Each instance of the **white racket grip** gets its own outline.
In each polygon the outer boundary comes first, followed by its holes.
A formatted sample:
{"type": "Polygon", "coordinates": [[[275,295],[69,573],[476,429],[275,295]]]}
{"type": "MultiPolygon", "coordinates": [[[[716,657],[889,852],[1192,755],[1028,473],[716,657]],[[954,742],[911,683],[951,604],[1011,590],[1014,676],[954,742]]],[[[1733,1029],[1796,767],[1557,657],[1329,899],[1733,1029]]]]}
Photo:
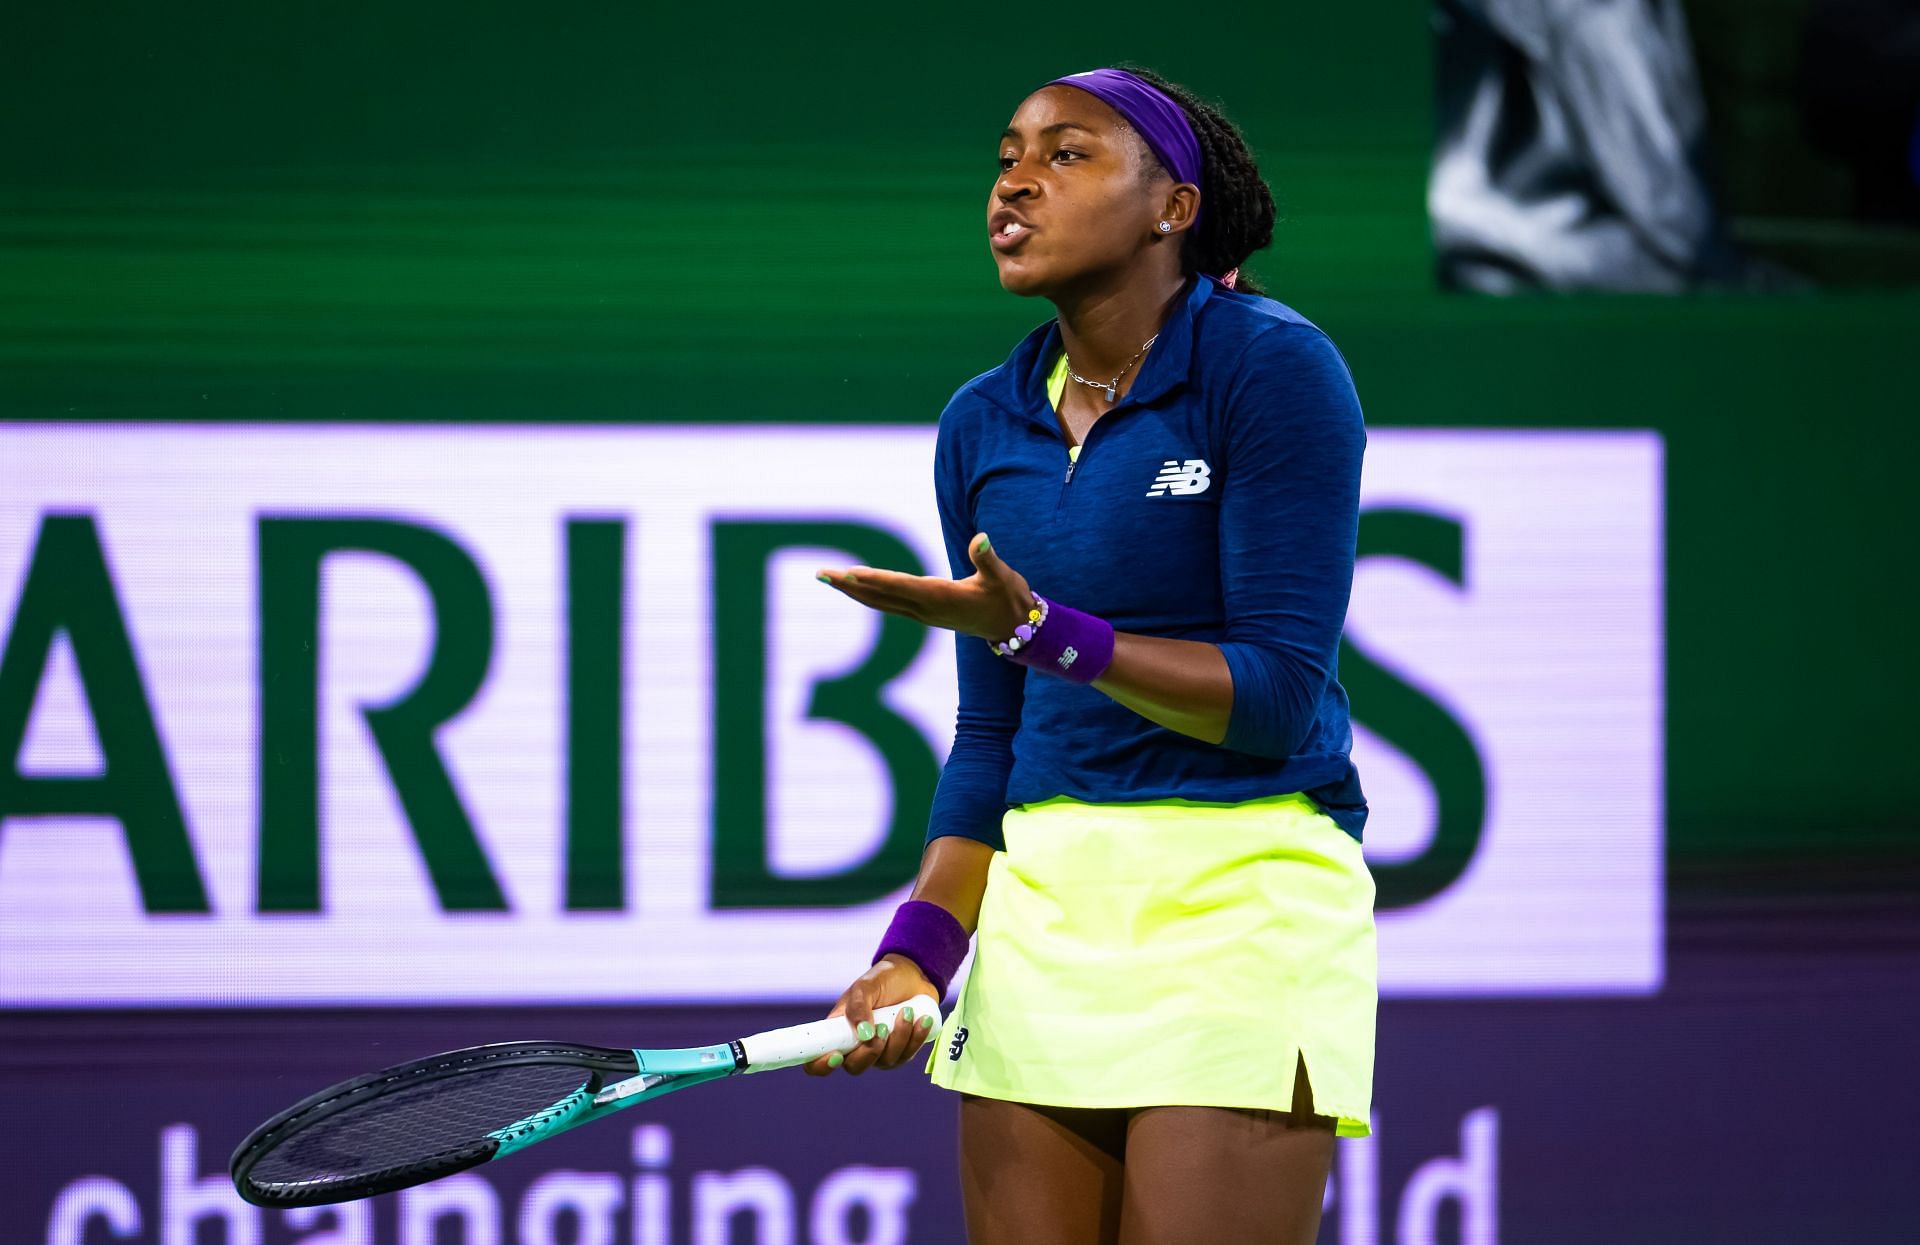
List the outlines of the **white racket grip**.
{"type": "MultiPolygon", "coordinates": [[[[744,1073],[754,1073],[798,1065],[837,1051],[845,1054],[860,1044],[851,1021],[843,1015],[752,1035],[740,1040],[747,1062],[744,1073]]],[[[942,1023],[938,1001],[924,994],[905,1002],[874,1010],[874,1022],[896,1027],[901,1010],[911,1008],[916,1025],[924,1015],[934,1017],[933,1031],[937,1033],[942,1023]]]]}

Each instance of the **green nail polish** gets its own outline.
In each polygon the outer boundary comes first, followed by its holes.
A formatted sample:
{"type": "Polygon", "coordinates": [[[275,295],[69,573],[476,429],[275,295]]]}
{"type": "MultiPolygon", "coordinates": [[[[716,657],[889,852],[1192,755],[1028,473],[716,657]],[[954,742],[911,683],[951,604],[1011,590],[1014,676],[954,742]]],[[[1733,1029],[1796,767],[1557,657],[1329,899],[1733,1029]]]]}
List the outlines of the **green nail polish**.
{"type": "Polygon", "coordinates": [[[885,1023],[881,1023],[877,1026],[876,1033],[877,1038],[884,1038],[888,1036],[889,1030],[889,1026],[885,1023]]]}
{"type": "Polygon", "coordinates": [[[919,1022],[920,1026],[923,1031],[931,1031],[934,1022],[932,1016],[925,1016],[919,1022]]]}
{"type": "Polygon", "coordinates": [[[856,1033],[857,1037],[862,1041],[870,1040],[874,1035],[874,1028],[872,1024],[867,1022],[862,1022],[857,1026],[856,1033]]]}
{"type": "Polygon", "coordinates": [[[837,1068],[841,1066],[844,1061],[844,1056],[838,1052],[833,1052],[828,1059],[828,1064],[830,1068],[837,1068]]]}
{"type": "Polygon", "coordinates": [[[906,1007],[901,1010],[899,1019],[903,1022],[911,1022],[914,1018],[912,1007],[906,1007]]]}
{"type": "Polygon", "coordinates": [[[831,584],[831,577],[825,574],[819,574],[815,576],[820,582],[824,583],[831,584]]]}

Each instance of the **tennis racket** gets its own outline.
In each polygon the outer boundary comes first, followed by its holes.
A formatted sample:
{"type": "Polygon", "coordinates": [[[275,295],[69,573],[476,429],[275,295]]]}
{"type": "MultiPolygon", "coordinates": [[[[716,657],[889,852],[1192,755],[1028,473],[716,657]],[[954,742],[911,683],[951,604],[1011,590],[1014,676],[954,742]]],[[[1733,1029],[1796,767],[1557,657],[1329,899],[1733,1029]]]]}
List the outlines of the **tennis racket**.
{"type": "MultiPolygon", "coordinates": [[[[232,1155],[230,1170],[235,1189],[249,1203],[269,1207],[313,1206],[354,1200],[422,1184],[499,1159],[594,1120],[681,1089],[731,1076],[795,1066],[836,1051],[847,1053],[860,1043],[845,1015],[747,1036],[715,1046],[663,1050],[611,1048],[527,1041],[474,1046],[408,1062],[337,1084],[280,1112],[249,1134],[232,1155]]],[[[938,1003],[926,995],[874,1011],[874,1021],[893,1027],[905,1008],[940,1025],[938,1003]]]]}

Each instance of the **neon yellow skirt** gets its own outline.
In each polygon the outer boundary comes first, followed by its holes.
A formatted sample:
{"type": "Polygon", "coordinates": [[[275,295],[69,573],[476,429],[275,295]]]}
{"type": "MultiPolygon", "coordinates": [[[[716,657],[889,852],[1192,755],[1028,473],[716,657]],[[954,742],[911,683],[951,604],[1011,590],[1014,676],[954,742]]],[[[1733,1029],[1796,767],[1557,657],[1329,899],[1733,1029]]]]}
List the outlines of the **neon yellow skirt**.
{"type": "Polygon", "coordinates": [[[966,1094],[1063,1107],[1216,1106],[1291,1110],[1296,1066],[1304,1057],[1316,1115],[1338,1116],[1338,1136],[1368,1136],[1378,993],[1374,882],[1355,840],[1299,793],[1235,805],[1153,804],[1095,805],[1062,798],[1009,810],[1003,822],[1007,849],[992,856],[970,976],[929,1055],[928,1072],[934,1083],[966,1094]]]}

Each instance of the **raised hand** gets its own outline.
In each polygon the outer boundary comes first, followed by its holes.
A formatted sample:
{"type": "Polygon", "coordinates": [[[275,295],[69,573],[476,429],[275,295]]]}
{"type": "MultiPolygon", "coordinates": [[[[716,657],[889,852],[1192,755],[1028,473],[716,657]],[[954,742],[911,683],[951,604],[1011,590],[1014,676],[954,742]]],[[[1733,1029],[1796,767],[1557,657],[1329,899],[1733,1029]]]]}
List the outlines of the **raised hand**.
{"type": "Polygon", "coordinates": [[[979,534],[969,543],[968,552],[976,573],[961,580],[915,575],[864,566],[837,569],[823,568],[816,573],[818,579],[865,606],[934,626],[995,641],[1012,636],[1015,627],[1026,621],[1035,600],[1025,578],[1001,561],[985,534],[979,534]]]}

